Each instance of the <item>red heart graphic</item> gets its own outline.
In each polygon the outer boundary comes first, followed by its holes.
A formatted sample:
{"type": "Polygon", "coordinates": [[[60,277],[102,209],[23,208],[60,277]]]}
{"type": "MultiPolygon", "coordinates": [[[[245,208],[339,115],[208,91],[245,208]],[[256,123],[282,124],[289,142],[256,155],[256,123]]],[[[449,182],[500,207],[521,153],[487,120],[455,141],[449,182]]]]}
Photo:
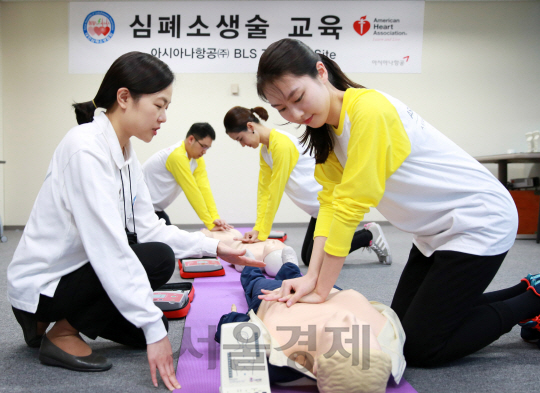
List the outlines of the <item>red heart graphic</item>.
{"type": "Polygon", "coordinates": [[[107,26],[107,27],[102,28],[103,35],[106,36],[107,36],[110,31],[110,27],[107,26]]]}
{"type": "Polygon", "coordinates": [[[366,16],[364,16],[360,18],[360,20],[355,21],[353,25],[354,30],[360,35],[362,36],[368,32],[370,28],[370,22],[366,20],[365,21],[366,16]]]}
{"type": "Polygon", "coordinates": [[[96,26],[95,28],[94,26],[94,31],[98,36],[104,34],[102,33],[103,27],[101,26],[96,26]]]}

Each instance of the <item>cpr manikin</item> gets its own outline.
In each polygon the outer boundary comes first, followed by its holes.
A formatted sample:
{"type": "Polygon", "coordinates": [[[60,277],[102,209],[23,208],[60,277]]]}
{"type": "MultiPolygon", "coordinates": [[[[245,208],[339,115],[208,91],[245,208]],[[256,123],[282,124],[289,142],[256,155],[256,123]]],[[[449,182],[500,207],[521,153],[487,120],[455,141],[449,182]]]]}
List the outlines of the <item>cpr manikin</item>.
{"type": "Polygon", "coordinates": [[[383,351],[379,339],[386,344],[396,338],[395,327],[397,317],[391,322],[362,295],[354,290],[339,291],[334,288],[325,302],[318,304],[298,303],[288,308],[285,302],[263,301],[256,315],[281,348],[287,348],[280,352],[287,358],[288,365],[292,359],[300,366],[314,375],[317,379],[317,385],[321,393],[385,392],[389,377],[392,371],[392,357],[383,351]],[[312,336],[303,337],[290,345],[292,334],[291,328],[283,329],[284,326],[297,328],[301,332],[309,332],[310,327],[316,327],[312,336]],[[315,345],[311,345],[310,338],[316,338],[315,345]],[[364,330],[370,334],[364,337],[364,330]]]}
{"type": "MultiPolygon", "coordinates": [[[[264,270],[270,277],[275,277],[283,263],[290,262],[298,266],[298,260],[295,251],[289,246],[278,240],[270,239],[260,242],[248,244],[236,239],[241,239],[242,235],[238,230],[234,229],[223,231],[211,231],[204,229],[200,231],[208,237],[216,239],[235,249],[243,250],[247,250],[246,256],[252,257],[258,260],[263,260],[266,264],[264,270]]],[[[236,270],[240,272],[244,269],[242,265],[235,265],[236,270]]]]}
{"type": "Polygon", "coordinates": [[[265,278],[259,268],[246,267],[243,271],[240,279],[250,311],[246,314],[234,312],[224,315],[219,322],[216,340],[220,340],[219,333],[222,324],[234,322],[250,322],[266,345],[271,383],[303,385],[316,383],[320,393],[372,393],[385,391],[390,375],[399,383],[406,365],[403,353],[405,337],[400,321],[394,311],[384,304],[369,301],[357,291],[333,289],[324,303],[308,303],[298,302],[289,307],[283,302],[260,300],[259,296],[264,292],[279,290],[284,280],[296,278],[301,276],[298,266],[285,262],[274,279],[265,278]]]}

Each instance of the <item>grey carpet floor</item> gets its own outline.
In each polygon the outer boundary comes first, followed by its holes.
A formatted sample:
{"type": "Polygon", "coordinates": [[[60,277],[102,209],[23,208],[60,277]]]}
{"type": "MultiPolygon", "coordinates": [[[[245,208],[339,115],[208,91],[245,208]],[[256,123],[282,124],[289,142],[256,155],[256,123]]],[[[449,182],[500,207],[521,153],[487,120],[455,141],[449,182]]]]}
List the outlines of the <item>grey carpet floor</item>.
{"type": "MultiPolygon", "coordinates": [[[[114,365],[111,370],[101,373],[81,373],[41,365],[38,359],[38,350],[26,347],[20,328],[15,319],[5,295],[0,297],[0,311],[4,317],[0,319],[0,392],[156,392],[151,380],[145,351],[130,349],[108,341],[99,339],[90,343],[94,351],[104,354],[111,359],[114,365]]],[[[407,367],[404,377],[418,392],[461,393],[466,392],[536,392],[540,383],[540,351],[537,346],[525,343],[519,338],[519,328],[515,327],[512,331],[482,350],[470,356],[442,367],[429,369],[407,367]]],[[[390,267],[379,264],[374,254],[359,250],[349,256],[337,283],[340,287],[356,289],[370,299],[390,304],[393,294],[406,261],[411,245],[411,236],[385,224],[383,229],[391,245],[395,262],[390,267]]],[[[518,240],[509,253],[504,263],[488,290],[502,289],[516,284],[526,273],[540,273],[540,245],[531,240],[518,240]]],[[[6,293],[6,271],[22,232],[15,230],[7,230],[8,243],[0,243],[0,293],[6,293]]],[[[300,253],[306,225],[289,225],[276,225],[274,229],[286,230],[288,236],[287,244],[300,253]]],[[[170,322],[169,336],[176,360],[179,355],[184,319],[170,322]]],[[[166,391],[161,382],[159,391],[166,391]]]]}

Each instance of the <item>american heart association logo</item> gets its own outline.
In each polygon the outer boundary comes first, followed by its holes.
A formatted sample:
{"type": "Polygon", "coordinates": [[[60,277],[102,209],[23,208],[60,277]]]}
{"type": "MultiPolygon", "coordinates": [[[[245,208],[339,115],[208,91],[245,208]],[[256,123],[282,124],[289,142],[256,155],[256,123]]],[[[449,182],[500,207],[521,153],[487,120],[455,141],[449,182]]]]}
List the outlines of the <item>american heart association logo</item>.
{"type": "Polygon", "coordinates": [[[355,21],[353,25],[354,30],[361,36],[362,36],[368,32],[370,28],[370,22],[366,20],[366,16],[362,16],[359,20],[355,21]]]}

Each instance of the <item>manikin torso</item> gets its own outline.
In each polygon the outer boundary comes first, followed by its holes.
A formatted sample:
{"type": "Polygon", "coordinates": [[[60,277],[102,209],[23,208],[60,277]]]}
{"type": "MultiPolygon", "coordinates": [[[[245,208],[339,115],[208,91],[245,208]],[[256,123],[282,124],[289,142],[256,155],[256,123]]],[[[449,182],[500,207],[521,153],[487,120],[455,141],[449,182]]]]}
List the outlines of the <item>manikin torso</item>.
{"type": "MultiPolygon", "coordinates": [[[[316,366],[318,356],[328,353],[333,346],[334,338],[338,336],[334,328],[345,328],[341,335],[341,347],[351,354],[351,343],[346,342],[352,338],[353,325],[359,326],[359,341],[353,344],[362,349],[362,326],[369,326],[369,333],[370,348],[381,349],[377,337],[388,319],[375,309],[363,295],[353,290],[342,290],[333,289],[324,303],[312,304],[299,302],[290,307],[283,302],[263,300],[258,310],[257,315],[263,322],[271,335],[282,346],[291,346],[283,351],[286,356],[294,360],[316,375],[316,366]],[[292,331],[289,327],[300,328],[300,332],[309,332],[309,326],[315,326],[314,338],[317,343],[309,345],[309,336],[301,335],[297,341],[290,344],[292,331]],[[310,356],[296,355],[299,353],[306,353],[310,356]],[[326,331],[327,327],[333,330],[326,331]],[[279,327],[288,329],[278,329],[279,327]]],[[[238,230],[220,231],[210,231],[203,229],[205,235],[219,240],[236,249],[249,249],[257,260],[262,260],[273,251],[284,249],[285,245],[280,241],[271,239],[261,242],[247,244],[232,239],[243,237],[238,230]]]]}
{"type": "Polygon", "coordinates": [[[359,326],[359,341],[352,344],[358,348],[362,348],[362,326],[369,325],[370,348],[381,349],[376,337],[378,336],[386,322],[386,318],[375,309],[363,295],[353,290],[347,290],[339,291],[333,288],[325,303],[315,304],[303,303],[299,302],[288,308],[285,302],[269,301],[263,301],[256,315],[262,320],[272,336],[276,339],[280,346],[290,345],[292,329],[278,330],[278,327],[299,327],[301,332],[308,332],[310,325],[315,327],[316,346],[310,348],[308,335],[301,336],[290,348],[284,349],[284,354],[297,362],[316,375],[317,358],[329,352],[333,346],[334,340],[339,337],[334,328],[345,328],[341,335],[341,347],[351,354],[351,344],[346,341],[352,338],[353,325],[359,326]],[[311,356],[294,356],[298,352],[307,353],[311,356]],[[327,327],[333,330],[326,331],[327,327]]]}
{"type": "Polygon", "coordinates": [[[285,247],[284,243],[278,240],[272,239],[268,239],[264,241],[255,243],[243,243],[240,241],[234,240],[234,238],[242,238],[242,234],[238,230],[234,229],[225,231],[210,231],[206,229],[200,230],[207,236],[221,241],[225,244],[235,249],[243,250],[246,249],[252,252],[256,260],[264,260],[271,252],[281,250],[285,247]]]}

